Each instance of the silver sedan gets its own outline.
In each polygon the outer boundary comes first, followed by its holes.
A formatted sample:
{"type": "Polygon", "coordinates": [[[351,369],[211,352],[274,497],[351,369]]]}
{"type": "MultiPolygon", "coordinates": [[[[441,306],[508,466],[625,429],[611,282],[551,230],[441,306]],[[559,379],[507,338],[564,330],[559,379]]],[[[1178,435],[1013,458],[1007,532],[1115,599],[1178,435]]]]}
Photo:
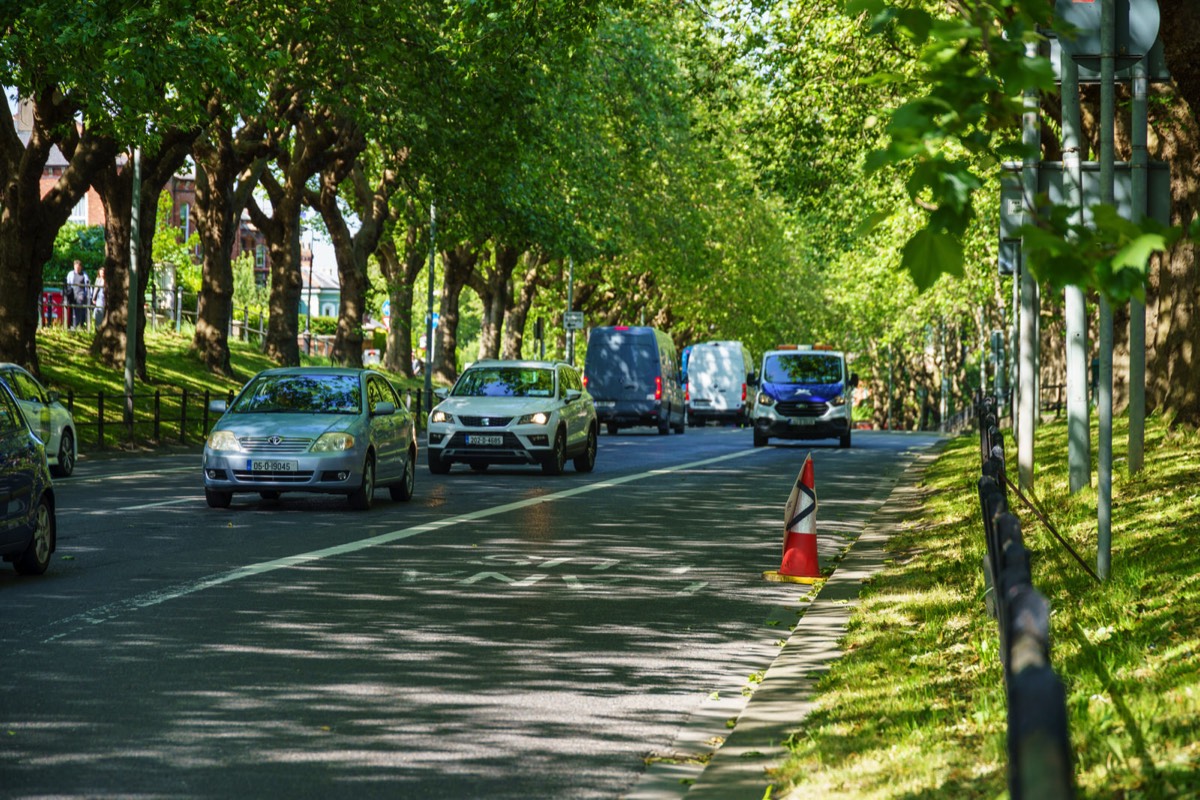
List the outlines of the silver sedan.
{"type": "Polygon", "coordinates": [[[210,408],[223,414],[208,437],[202,458],[206,501],[211,508],[229,507],[233,493],[257,493],[265,499],[276,499],[284,492],[345,493],[354,509],[369,510],[377,487],[387,486],[394,500],[409,500],[413,493],[417,447],[414,421],[385,375],[368,369],[311,367],[269,369],[254,377],[226,410],[224,401],[215,401],[210,408]]]}
{"type": "Polygon", "coordinates": [[[70,412],[61,402],[57,392],[48,390],[30,373],[18,365],[10,363],[0,363],[0,382],[5,384],[16,398],[32,430],[42,441],[51,473],[57,477],[69,477],[73,472],[77,459],[78,441],[74,421],[70,412]]]}

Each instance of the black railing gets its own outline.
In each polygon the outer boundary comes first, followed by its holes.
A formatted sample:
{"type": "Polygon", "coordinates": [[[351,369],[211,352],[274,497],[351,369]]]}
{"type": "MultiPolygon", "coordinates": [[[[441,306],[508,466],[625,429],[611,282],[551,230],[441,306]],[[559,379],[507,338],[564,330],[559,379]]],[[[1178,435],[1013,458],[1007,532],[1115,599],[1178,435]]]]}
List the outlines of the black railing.
{"type": "Polygon", "coordinates": [[[984,563],[987,611],[998,621],[1000,653],[1005,678],[1008,709],[1009,796],[1014,800],[1033,798],[1075,798],[1075,788],[1064,686],[1050,664],[1049,603],[1032,585],[1029,553],[1024,547],[1019,519],[1008,510],[1004,439],[997,426],[994,398],[986,398],[978,405],[982,472],[978,485],[986,544],[984,563]]]}
{"type": "MultiPolygon", "coordinates": [[[[123,392],[99,392],[94,395],[67,393],[63,401],[72,415],[80,449],[102,449],[123,444],[157,446],[172,444],[198,444],[204,440],[221,415],[210,410],[211,401],[222,399],[231,404],[235,394],[232,389],[226,393],[171,387],[150,392],[136,392],[131,396],[123,392]],[[127,409],[132,410],[132,424],[127,417],[127,409]]],[[[401,393],[402,403],[413,414],[417,429],[426,428],[420,391],[407,390],[401,393]]]]}

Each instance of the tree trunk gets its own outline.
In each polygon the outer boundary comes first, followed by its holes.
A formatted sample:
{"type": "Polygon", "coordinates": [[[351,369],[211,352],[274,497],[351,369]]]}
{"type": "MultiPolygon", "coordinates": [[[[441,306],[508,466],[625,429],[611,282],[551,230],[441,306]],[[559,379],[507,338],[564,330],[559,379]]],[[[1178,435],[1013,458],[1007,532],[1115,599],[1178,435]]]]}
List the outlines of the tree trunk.
{"type": "Polygon", "coordinates": [[[544,256],[527,251],[524,256],[526,268],[519,290],[512,290],[509,294],[514,300],[506,311],[504,323],[502,357],[508,359],[518,359],[523,357],[523,339],[529,312],[538,289],[539,271],[548,261],[544,256]]]}
{"type": "Polygon", "coordinates": [[[490,270],[474,270],[469,283],[479,296],[483,307],[483,315],[478,355],[479,359],[494,359],[499,357],[505,312],[511,301],[510,290],[511,277],[520,257],[520,250],[504,245],[497,245],[494,250],[494,263],[490,270]]]}
{"type": "Polygon", "coordinates": [[[96,138],[85,129],[81,134],[73,123],[75,108],[64,102],[53,86],[34,98],[29,114],[10,115],[10,123],[0,128],[0,361],[18,362],[38,374],[36,341],[44,266],[52,254],[55,237],[86,190],[96,169],[115,156],[115,144],[109,140],[96,138]],[[57,144],[69,164],[53,187],[43,196],[40,183],[52,146],[57,144]],[[33,122],[24,143],[16,128],[18,118],[33,122]]]}
{"type": "Polygon", "coordinates": [[[409,224],[406,234],[403,263],[396,249],[394,237],[386,236],[382,240],[376,254],[388,286],[391,313],[384,364],[387,369],[410,377],[414,375],[412,341],[413,317],[412,311],[415,294],[415,282],[424,264],[422,228],[415,224],[409,224]]]}
{"type": "Polygon", "coordinates": [[[236,140],[228,127],[215,121],[207,136],[197,140],[193,148],[196,171],[195,217],[202,248],[202,273],[192,348],[206,368],[216,374],[233,376],[228,339],[229,325],[233,309],[234,279],[232,268],[232,254],[243,210],[266,165],[266,159],[261,152],[266,148],[257,130],[249,126],[242,128],[236,140]]]}
{"type": "MultiPolygon", "coordinates": [[[[133,162],[131,156],[119,165],[115,159],[96,173],[93,183],[104,205],[106,214],[105,253],[106,296],[105,315],[91,345],[91,352],[103,363],[116,369],[124,365],[126,357],[132,221],[133,181],[133,162]]],[[[157,224],[157,203],[165,184],[186,161],[193,142],[198,134],[194,131],[170,131],[164,137],[159,150],[141,153],[141,177],[139,204],[138,280],[133,296],[137,300],[144,298],[153,268],[152,258],[153,242],[157,224]]],[[[147,379],[146,352],[144,337],[146,321],[144,302],[135,302],[137,334],[135,354],[136,372],[141,381],[147,379]]]]}
{"type": "Polygon", "coordinates": [[[465,244],[443,252],[444,277],[436,339],[436,350],[433,377],[443,383],[453,383],[457,377],[457,328],[459,320],[459,307],[461,292],[466,285],[479,257],[478,251],[465,244]]]}

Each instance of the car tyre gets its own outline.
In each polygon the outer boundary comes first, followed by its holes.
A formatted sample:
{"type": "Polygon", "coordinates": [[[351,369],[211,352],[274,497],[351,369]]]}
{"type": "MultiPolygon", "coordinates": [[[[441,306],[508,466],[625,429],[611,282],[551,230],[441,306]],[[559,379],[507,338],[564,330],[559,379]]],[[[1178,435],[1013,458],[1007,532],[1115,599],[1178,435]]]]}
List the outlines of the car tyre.
{"type": "Polygon", "coordinates": [[[413,497],[415,484],[415,452],[410,452],[406,460],[404,474],[400,483],[389,486],[389,492],[392,500],[397,501],[408,501],[413,497]]]}
{"type": "Polygon", "coordinates": [[[585,449],[582,453],[574,458],[573,463],[576,472],[585,473],[589,473],[593,471],[595,464],[597,449],[597,436],[595,427],[589,427],[585,449]]]}
{"type": "Polygon", "coordinates": [[[839,447],[844,449],[851,447],[851,432],[847,431],[846,433],[840,436],[839,443],[839,447]]]}
{"type": "Polygon", "coordinates": [[[564,431],[560,430],[556,434],[552,451],[545,456],[545,460],[542,463],[542,470],[544,474],[551,475],[561,475],[565,469],[566,453],[566,443],[564,431]]]}
{"type": "Polygon", "coordinates": [[[232,496],[231,492],[213,490],[205,488],[205,497],[207,504],[210,508],[227,508],[231,505],[232,496]]]}
{"type": "Polygon", "coordinates": [[[607,423],[606,428],[606,433],[611,436],[617,434],[619,429],[618,425],[615,423],[607,423]]]}
{"type": "Polygon", "coordinates": [[[480,473],[485,473],[488,469],[490,465],[487,463],[470,463],[470,468],[473,472],[480,473]]]}
{"type": "Polygon", "coordinates": [[[450,473],[451,463],[443,458],[432,448],[427,451],[427,459],[428,467],[431,473],[441,475],[450,473]]]}
{"type": "Polygon", "coordinates": [[[671,429],[670,419],[669,415],[659,423],[657,431],[660,436],[669,434],[671,429]]]}
{"type": "Polygon", "coordinates": [[[64,428],[60,440],[60,445],[56,465],[50,469],[54,477],[69,477],[73,474],[75,463],[74,433],[68,428],[64,428]]]}
{"type": "Polygon", "coordinates": [[[768,436],[756,429],[753,431],[753,443],[754,447],[762,447],[768,444],[768,436]]]}
{"type": "Polygon", "coordinates": [[[47,495],[43,495],[40,499],[35,514],[35,529],[28,547],[14,562],[15,571],[22,575],[41,575],[47,570],[52,552],[55,545],[56,528],[54,512],[47,495]]]}
{"type": "Polygon", "coordinates": [[[349,495],[349,502],[351,507],[356,510],[365,511],[371,509],[375,487],[375,465],[374,460],[369,454],[364,464],[362,482],[359,488],[349,495]]]}

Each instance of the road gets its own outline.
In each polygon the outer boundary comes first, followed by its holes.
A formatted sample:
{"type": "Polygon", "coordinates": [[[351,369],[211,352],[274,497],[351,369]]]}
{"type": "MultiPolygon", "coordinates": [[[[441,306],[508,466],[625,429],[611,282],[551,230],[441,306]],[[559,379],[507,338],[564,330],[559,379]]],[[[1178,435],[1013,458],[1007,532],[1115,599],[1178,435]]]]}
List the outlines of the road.
{"type": "Polygon", "coordinates": [[[342,497],[287,495],[277,502],[239,494],[229,510],[209,510],[202,499],[198,454],[81,461],[74,478],[57,482],[59,547],[46,576],[30,580],[0,569],[0,797],[615,798],[633,791],[651,759],[669,755],[680,730],[724,687],[751,687],[795,619],[801,587],[764,581],[761,572],[780,566],[783,504],[806,454],[814,454],[821,558],[830,559],[853,538],[934,435],[858,431],[849,451],[821,442],[751,448],[749,430],[706,428],[668,437],[638,430],[601,438],[595,473],[548,477],[531,468],[495,468],[479,475],[460,467],[440,478],[420,469],[413,501],[393,503],[381,489],[371,512],[351,512],[342,497]]]}

